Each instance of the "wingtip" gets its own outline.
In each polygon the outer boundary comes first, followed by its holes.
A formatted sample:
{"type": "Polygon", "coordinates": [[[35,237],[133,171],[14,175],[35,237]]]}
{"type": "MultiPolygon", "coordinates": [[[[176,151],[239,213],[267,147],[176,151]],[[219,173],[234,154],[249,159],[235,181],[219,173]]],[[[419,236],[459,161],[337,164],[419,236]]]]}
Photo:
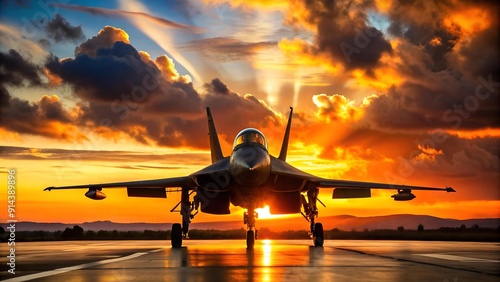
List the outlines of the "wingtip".
{"type": "Polygon", "coordinates": [[[54,187],[55,186],[51,186],[46,188],[42,191],[51,191],[54,187]]]}
{"type": "Polygon", "coordinates": [[[446,187],[446,191],[449,192],[456,192],[456,190],[455,190],[451,187],[446,187]]]}

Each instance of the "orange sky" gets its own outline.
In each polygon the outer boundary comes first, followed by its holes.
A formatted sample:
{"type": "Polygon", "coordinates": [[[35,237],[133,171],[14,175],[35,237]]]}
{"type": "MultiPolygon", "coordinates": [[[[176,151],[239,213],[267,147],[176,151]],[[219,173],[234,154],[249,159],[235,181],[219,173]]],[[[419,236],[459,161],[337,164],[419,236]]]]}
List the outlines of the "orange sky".
{"type": "MultiPolygon", "coordinates": [[[[1,198],[7,199],[7,170],[16,169],[17,185],[16,215],[18,220],[76,223],[99,220],[122,222],[178,222],[181,216],[168,212],[179,200],[179,194],[168,194],[168,199],[126,198],[126,189],[106,189],[107,199],[95,202],[84,197],[85,190],[43,192],[43,187],[160,178],[186,175],[210,164],[204,107],[211,106],[225,155],[229,155],[235,133],[246,127],[256,127],[264,133],[270,144],[270,153],[276,155],[280,148],[289,106],[295,107],[288,161],[302,170],[323,177],[439,187],[453,186],[458,193],[415,192],[417,199],[409,202],[394,202],[391,197],[394,191],[373,191],[371,199],[331,200],[331,189],[322,190],[319,197],[328,207],[320,209],[320,216],[345,214],[368,216],[407,213],[462,219],[500,216],[499,127],[499,98],[498,31],[498,5],[431,1],[419,6],[382,1],[348,6],[341,0],[334,7],[294,0],[277,2],[259,1],[205,1],[171,7],[149,2],[121,1],[113,7],[93,3],[62,6],[39,27],[35,35],[27,34],[21,19],[36,13],[37,6],[20,7],[12,3],[3,8],[0,26],[0,121],[1,198]],[[141,17],[124,11],[145,13],[141,17]]],[[[231,207],[233,214],[225,216],[199,214],[195,221],[241,220],[241,208],[231,207]]],[[[7,220],[7,212],[0,212],[0,220],[7,220]]]]}

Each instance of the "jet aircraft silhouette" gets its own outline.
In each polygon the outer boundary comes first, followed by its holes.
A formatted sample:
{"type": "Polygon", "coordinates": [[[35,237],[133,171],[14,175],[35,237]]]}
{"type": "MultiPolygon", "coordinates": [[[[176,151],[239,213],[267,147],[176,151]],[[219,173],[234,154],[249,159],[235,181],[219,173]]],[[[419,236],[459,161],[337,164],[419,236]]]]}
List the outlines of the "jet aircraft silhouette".
{"type": "Polygon", "coordinates": [[[198,211],[211,214],[230,214],[230,204],[244,208],[244,223],[247,227],[246,245],[248,249],[253,249],[256,237],[255,223],[258,216],[254,209],[269,206],[270,214],[290,214],[301,213],[310,224],[310,235],[315,246],[324,246],[323,225],[315,220],[318,216],[317,202],[321,203],[318,197],[320,188],[333,188],[333,198],[338,199],[371,197],[371,189],[392,189],[398,192],[391,197],[398,201],[406,201],[416,198],[411,190],[421,190],[455,192],[452,187],[438,188],[330,179],[315,176],[297,169],[286,162],[288,143],[293,112],[292,106],[291,109],[281,149],[278,157],[271,156],[268,151],[268,145],[265,137],[258,129],[247,128],[238,133],[234,141],[231,156],[224,156],[220,144],[210,109],[207,108],[208,125],[212,164],[187,176],[149,180],[54,187],[48,187],[43,190],[76,189],[89,189],[84,195],[91,199],[100,200],[106,197],[102,190],[104,188],[126,188],[129,197],[166,198],[166,192],[181,192],[181,200],[170,212],[176,211],[179,206],[182,222],[173,224],[171,231],[171,245],[175,248],[181,248],[183,238],[188,238],[189,225],[198,211]]]}

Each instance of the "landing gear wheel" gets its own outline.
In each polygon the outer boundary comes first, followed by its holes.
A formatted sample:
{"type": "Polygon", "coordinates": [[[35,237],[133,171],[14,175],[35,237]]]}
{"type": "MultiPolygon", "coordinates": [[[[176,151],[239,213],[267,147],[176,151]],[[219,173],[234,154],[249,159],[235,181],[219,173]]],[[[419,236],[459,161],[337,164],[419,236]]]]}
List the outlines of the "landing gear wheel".
{"type": "Polygon", "coordinates": [[[324,236],[323,227],[321,223],[315,223],[314,227],[313,238],[314,242],[314,246],[319,247],[323,246],[324,240],[324,236]]]}
{"type": "Polygon", "coordinates": [[[172,225],[171,236],[171,244],[173,248],[181,248],[182,244],[182,229],[181,225],[182,224],[176,223],[172,225]]]}
{"type": "Polygon", "coordinates": [[[254,249],[255,239],[255,235],[253,230],[248,230],[247,233],[247,238],[246,236],[247,244],[247,248],[248,250],[252,250],[254,249]]]}

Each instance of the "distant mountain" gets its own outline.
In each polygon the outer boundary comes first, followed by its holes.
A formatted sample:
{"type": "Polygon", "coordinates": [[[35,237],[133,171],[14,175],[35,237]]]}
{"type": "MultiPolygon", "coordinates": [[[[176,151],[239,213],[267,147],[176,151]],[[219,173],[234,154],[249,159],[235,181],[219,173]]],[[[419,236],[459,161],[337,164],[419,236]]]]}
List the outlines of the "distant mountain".
{"type": "MultiPolygon", "coordinates": [[[[476,224],[481,227],[486,228],[498,228],[500,225],[500,218],[472,219],[462,220],[441,218],[424,215],[401,214],[399,215],[376,216],[370,217],[358,217],[347,215],[343,215],[323,217],[318,218],[318,222],[322,222],[325,230],[336,228],[347,231],[354,230],[361,231],[367,229],[371,230],[378,229],[395,229],[401,225],[406,229],[417,229],[418,225],[422,224],[425,229],[437,229],[441,227],[459,227],[463,225],[470,227],[476,224]]],[[[109,221],[96,221],[90,222],[69,224],[59,223],[19,222],[16,225],[16,231],[33,231],[37,230],[52,231],[64,230],[65,228],[77,225],[81,226],[85,230],[93,230],[95,231],[102,230],[135,231],[152,230],[169,230],[173,223],[117,223],[109,221]]],[[[294,218],[272,219],[259,219],[257,222],[257,228],[267,228],[274,231],[299,230],[307,230],[309,225],[302,217],[292,217],[294,218]]],[[[210,229],[223,230],[244,228],[245,227],[242,221],[219,221],[217,222],[195,222],[191,225],[191,229],[210,229]]],[[[0,224],[2,227],[6,228],[8,224],[0,224]]]]}
{"type": "Polygon", "coordinates": [[[425,229],[437,229],[443,227],[459,227],[463,225],[470,227],[476,224],[481,227],[486,228],[496,228],[500,226],[500,218],[472,219],[463,220],[442,218],[424,215],[399,214],[399,215],[376,216],[372,217],[335,216],[323,218],[325,228],[337,228],[343,230],[350,230],[354,229],[360,231],[367,229],[369,230],[380,229],[397,229],[397,227],[402,226],[406,229],[417,229],[418,225],[422,224],[425,229]]]}

